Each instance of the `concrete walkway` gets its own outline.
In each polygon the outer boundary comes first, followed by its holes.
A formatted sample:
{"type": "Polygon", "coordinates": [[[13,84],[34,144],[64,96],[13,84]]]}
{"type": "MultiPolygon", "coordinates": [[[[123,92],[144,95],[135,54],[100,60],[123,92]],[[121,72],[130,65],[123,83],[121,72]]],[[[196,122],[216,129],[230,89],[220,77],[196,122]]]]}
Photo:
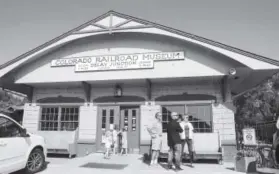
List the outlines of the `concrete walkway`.
{"type": "MultiPolygon", "coordinates": [[[[85,157],[69,159],[65,158],[48,158],[47,160],[49,163],[46,169],[39,174],[43,174],[84,174],[101,173],[106,172],[106,174],[121,174],[125,173],[130,174],[130,173],[135,174],[162,173],[176,173],[175,171],[171,170],[166,170],[163,166],[167,164],[151,167],[146,164],[142,162],[142,156],[136,155],[119,156],[117,155],[108,160],[103,158],[103,154],[91,154],[85,157]],[[102,169],[90,168],[80,167],[89,163],[117,164],[127,165],[127,167],[123,169],[119,170],[114,169],[102,169]]],[[[203,164],[197,163],[199,164],[194,164],[194,169],[187,166],[181,166],[185,170],[177,172],[177,173],[200,174],[237,174],[238,172],[233,171],[232,168],[233,166],[230,164],[221,165],[217,164],[203,164]]]]}

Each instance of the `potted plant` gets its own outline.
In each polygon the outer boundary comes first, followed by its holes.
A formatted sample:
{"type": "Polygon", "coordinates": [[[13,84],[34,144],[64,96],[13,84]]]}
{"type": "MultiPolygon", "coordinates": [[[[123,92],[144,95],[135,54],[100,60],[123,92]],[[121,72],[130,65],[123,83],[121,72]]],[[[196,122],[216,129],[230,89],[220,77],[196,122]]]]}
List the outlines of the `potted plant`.
{"type": "Polygon", "coordinates": [[[256,172],[256,151],[254,147],[247,147],[243,149],[238,151],[235,157],[235,171],[240,172],[248,173],[252,172],[256,172]]]}

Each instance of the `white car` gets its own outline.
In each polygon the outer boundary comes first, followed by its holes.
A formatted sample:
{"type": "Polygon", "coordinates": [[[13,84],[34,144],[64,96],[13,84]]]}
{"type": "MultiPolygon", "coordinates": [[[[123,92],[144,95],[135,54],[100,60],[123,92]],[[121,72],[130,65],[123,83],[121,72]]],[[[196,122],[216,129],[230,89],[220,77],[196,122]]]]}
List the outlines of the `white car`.
{"type": "Polygon", "coordinates": [[[24,128],[14,120],[7,116],[0,114],[0,174],[4,174],[13,172],[21,170],[25,173],[32,174],[37,172],[43,169],[45,165],[46,149],[45,145],[45,141],[43,137],[29,133],[27,133],[25,128],[24,128]]]}

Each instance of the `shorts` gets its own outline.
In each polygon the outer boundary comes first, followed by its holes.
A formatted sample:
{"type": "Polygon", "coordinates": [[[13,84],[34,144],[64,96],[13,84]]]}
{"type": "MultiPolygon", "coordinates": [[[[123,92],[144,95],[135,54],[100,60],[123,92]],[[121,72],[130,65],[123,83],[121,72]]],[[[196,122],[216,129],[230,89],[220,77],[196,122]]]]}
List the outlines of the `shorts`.
{"type": "Polygon", "coordinates": [[[159,150],[160,152],[162,145],[162,138],[160,137],[155,137],[157,138],[153,138],[151,144],[152,142],[152,150],[154,150],[158,151],[159,150]]]}
{"type": "Polygon", "coordinates": [[[112,144],[107,142],[106,142],[105,144],[105,148],[109,149],[109,147],[110,149],[112,144]]]}

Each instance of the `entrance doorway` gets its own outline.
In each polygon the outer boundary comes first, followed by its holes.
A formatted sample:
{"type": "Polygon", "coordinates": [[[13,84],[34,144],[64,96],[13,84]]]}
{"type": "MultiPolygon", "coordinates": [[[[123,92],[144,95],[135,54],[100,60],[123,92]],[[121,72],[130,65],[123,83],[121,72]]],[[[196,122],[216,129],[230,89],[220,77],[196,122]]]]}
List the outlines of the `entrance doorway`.
{"type": "Polygon", "coordinates": [[[128,144],[128,152],[131,153],[139,153],[140,134],[140,130],[139,113],[139,107],[137,106],[122,106],[124,107],[120,107],[120,127],[121,129],[126,128],[127,132],[128,144]]]}
{"type": "Polygon", "coordinates": [[[140,133],[140,111],[139,106],[100,106],[98,109],[98,114],[97,133],[96,138],[97,136],[96,143],[97,151],[102,152],[104,152],[105,149],[104,144],[104,136],[106,131],[109,130],[111,124],[117,125],[120,129],[126,128],[127,132],[128,146],[128,152],[131,153],[139,153],[140,133]]]}
{"type": "Polygon", "coordinates": [[[115,124],[113,125],[119,124],[119,106],[102,106],[98,108],[98,110],[97,135],[96,143],[97,151],[102,152],[106,151],[105,150],[104,141],[105,132],[109,130],[111,124],[115,124]]]}

